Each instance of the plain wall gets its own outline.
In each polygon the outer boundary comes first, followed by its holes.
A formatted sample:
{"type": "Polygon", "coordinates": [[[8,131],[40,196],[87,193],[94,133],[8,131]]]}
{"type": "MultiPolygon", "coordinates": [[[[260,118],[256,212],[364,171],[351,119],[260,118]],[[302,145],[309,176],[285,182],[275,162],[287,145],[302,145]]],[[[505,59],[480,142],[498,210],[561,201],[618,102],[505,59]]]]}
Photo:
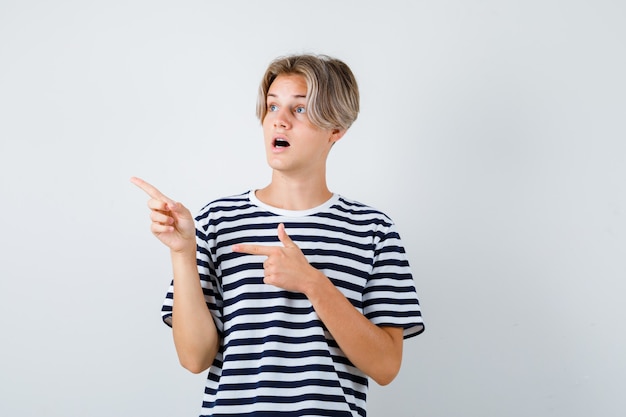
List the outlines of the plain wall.
{"type": "Polygon", "coordinates": [[[331,153],[328,179],[332,190],[379,208],[395,219],[409,253],[426,323],[426,333],[405,343],[403,369],[391,386],[370,388],[370,417],[623,416],[626,410],[626,307],[626,81],[626,7],[622,1],[312,1],[48,1],[0,1],[0,292],[0,416],[197,416],[200,406],[205,375],[192,375],[178,365],[169,329],[160,320],[160,306],[171,277],[168,251],[150,234],[146,196],[129,182],[129,176],[141,176],[195,211],[212,199],[264,186],[269,181],[260,126],[254,115],[258,82],[268,62],[278,55],[299,52],[327,53],[345,60],[355,72],[362,92],[362,111],[357,122],[331,153]]]}

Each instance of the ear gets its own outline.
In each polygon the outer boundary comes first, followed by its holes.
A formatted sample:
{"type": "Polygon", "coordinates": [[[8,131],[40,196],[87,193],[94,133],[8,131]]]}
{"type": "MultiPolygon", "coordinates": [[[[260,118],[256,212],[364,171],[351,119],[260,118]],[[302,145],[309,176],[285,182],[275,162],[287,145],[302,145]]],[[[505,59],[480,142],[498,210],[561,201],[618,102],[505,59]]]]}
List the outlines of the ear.
{"type": "Polygon", "coordinates": [[[330,135],[329,141],[332,142],[333,145],[343,137],[346,132],[346,130],[338,129],[333,129],[331,132],[331,137],[330,135]]]}

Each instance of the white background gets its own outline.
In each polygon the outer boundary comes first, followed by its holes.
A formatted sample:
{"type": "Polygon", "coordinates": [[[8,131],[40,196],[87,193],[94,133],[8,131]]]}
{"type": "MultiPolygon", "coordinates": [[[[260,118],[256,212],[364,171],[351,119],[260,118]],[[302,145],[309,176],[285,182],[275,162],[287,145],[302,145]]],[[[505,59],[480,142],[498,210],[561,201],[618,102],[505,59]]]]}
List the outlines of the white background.
{"type": "Polygon", "coordinates": [[[55,1],[0,0],[0,294],[0,416],[25,416],[197,416],[205,375],[192,375],[178,365],[169,330],[160,320],[160,306],[170,279],[169,253],[149,232],[146,196],[127,180],[140,175],[195,211],[212,199],[263,186],[269,181],[259,124],[254,115],[257,85],[268,62],[279,55],[300,52],[326,53],[344,59],[355,72],[362,91],[362,112],[354,126],[330,155],[329,180],[332,190],[382,209],[396,221],[410,256],[426,322],[426,333],[406,342],[402,372],[389,387],[371,386],[369,416],[477,417],[490,416],[623,416],[626,409],[626,279],[626,7],[622,1],[463,1],[165,1],[161,0],[55,1]]]}

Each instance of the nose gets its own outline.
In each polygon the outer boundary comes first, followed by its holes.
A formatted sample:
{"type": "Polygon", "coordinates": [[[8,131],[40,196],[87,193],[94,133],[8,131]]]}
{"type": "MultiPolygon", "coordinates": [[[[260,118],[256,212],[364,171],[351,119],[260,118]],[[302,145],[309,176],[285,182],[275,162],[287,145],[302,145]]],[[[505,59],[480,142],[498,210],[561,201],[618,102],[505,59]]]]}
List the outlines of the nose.
{"type": "Polygon", "coordinates": [[[274,127],[277,128],[283,129],[287,129],[290,127],[289,116],[289,115],[285,113],[285,111],[281,109],[276,114],[275,112],[274,127]]]}

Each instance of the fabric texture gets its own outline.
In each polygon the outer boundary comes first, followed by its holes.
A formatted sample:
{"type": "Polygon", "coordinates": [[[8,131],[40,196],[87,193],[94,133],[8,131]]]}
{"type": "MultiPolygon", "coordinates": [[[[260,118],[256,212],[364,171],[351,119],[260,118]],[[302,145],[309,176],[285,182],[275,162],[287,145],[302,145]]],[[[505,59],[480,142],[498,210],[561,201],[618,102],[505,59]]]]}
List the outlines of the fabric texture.
{"type": "MultiPolygon", "coordinates": [[[[368,378],[348,360],[318,317],[311,304],[303,294],[286,291],[263,283],[263,263],[266,257],[232,252],[232,245],[238,243],[281,245],[277,235],[277,225],[283,222],[288,235],[300,248],[312,266],[323,272],[357,309],[376,325],[402,327],[406,338],[420,334],[424,328],[411,270],[394,224],[384,213],[336,194],[321,206],[306,211],[287,211],[265,205],[250,192],[213,201],[204,207],[196,217],[197,235],[197,262],[207,306],[211,311],[222,340],[220,351],[208,372],[202,407],[201,416],[365,416],[368,378]]],[[[162,310],[163,320],[171,326],[173,283],[169,289],[162,310]]]]}

